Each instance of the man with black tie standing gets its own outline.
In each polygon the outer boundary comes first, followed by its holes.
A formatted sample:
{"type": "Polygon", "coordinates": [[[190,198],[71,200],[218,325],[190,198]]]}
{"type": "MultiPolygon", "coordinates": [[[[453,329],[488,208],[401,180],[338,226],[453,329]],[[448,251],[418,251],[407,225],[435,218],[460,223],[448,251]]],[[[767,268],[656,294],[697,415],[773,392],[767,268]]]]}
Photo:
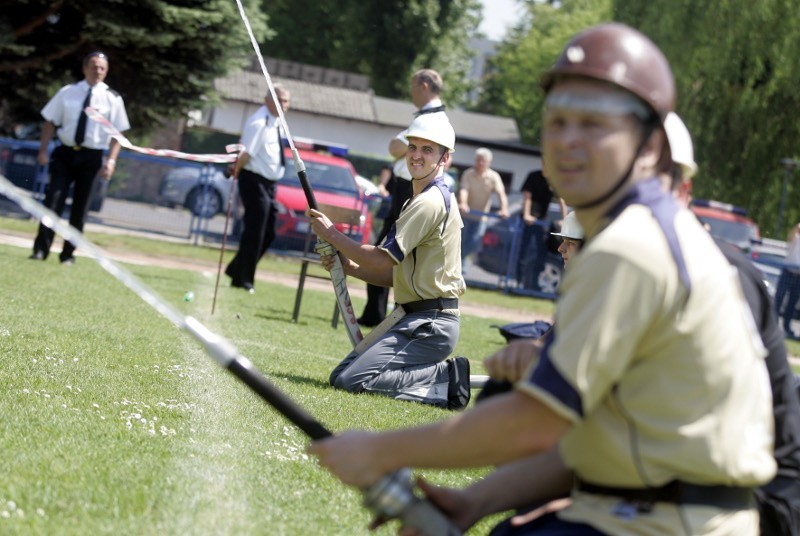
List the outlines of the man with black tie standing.
{"type": "MultiPolygon", "coordinates": [[[[235,164],[236,169],[229,169],[239,179],[239,192],[244,208],[244,228],[237,253],[224,272],[231,278],[231,286],[243,289],[254,294],[254,282],[257,263],[275,239],[277,221],[276,182],[284,176],[285,166],[279,116],[275,101],[267,93],[264,105],[248,118],[244,126],[240,142],[245,148],[235,164]]],[[[290,92],[276,83],[274,90],[284,113],[288,110],[290,103],[290,92]]]]}
{"type": "MultiPolygon", "coordinates": [[[[50,163],[50,182],[45,195],[44,205],[60,215],[64,210],[70,186],[74,183],[73,200],[68,223],[79,230],[83,229],[85,215],[98,171],[103,180],[109,180],[114,171],[120,145],[105,132],[99,124],[89,119],[83,110],[89,105],[107,119],[120,132],[127,130],[130,126],[122,97],[103,82],[109,69],[108,57],[103,52],[92,52],[83,59],[83,81],[65,86],[55,95],[41,111],[44,121],[41,134],[38,161],[42,166],[50,163]],[[49,156],[48,147],[56,130],[61,144],[49,156]],[[109,148],[109,156],[103,162],[103,152],[109,148]]],[[[52,245],[54,233],[50,228],[40,225],[30,259],[46,260],[52,245]]],[[[62,264],[73,265],[75,245],[65,241],[60,257],[62,264]]]]}

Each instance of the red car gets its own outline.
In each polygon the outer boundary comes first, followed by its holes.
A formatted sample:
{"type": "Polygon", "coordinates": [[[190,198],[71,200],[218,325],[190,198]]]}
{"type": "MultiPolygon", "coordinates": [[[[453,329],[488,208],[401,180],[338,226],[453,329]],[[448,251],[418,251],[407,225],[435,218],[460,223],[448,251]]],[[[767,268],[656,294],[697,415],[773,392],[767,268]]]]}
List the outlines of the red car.
{"type": "Polygon", "coordinates": [[[747,252],[754,243],[760,242],[760,231],[758,225],[750,219],[745,209],[733,205],[716,201],[700,200],[693,200],[690,208],[700,221],[707,226],[711,235],[732,244],[741,250],[747,252]]]}
{"type": "MultiPolygon", "coordinates": [[[[370,242],[373,224],[370,210],[369,199],[358,185],[354,168],[348,160],[333,153],[344,153],[344,149],[295,140],[298,153],[305,164],[306,173],[318,204],[329,205],[356,210],[361,214],[359,224],[352,227],[339,224],[337,228],[362,243],[370,242]]],[[[160,192],[161,202],[173,206],[185,206],[196,216],[208,218],[225,213],[231,189],[230,180],[225,178],[221,169],[214,170],[206,184],[201,183],[201,165],[177,167],[169,171],[162,180],[160,192]]],[[[285,148],[286,170],[283,178],[277,183],[276,196],[279,207],[277,235],[272,248],[284,250],[303,250],[308,223],[304,213],[308,205],[294,166],[294,161],[290,148],[285,148]]],[[[241,207],[239,207],[233,228],[241,230],[241,207]]],[[[238,199],[238,192],[234,191],[234,199],[238,199]]]]}
{"type": "MultiPolygon", "coordinates": [[[[336,224],[337,228],[357,241],[365,244],[370,242],[373,222],[367,198],[357,183],[355,169],[349,161],[341,157],[298,148],[298,153],[305,165],[306,173],[318,204],[353,209],[361,213],[359,224],[352,227],[345,224],[336,224]]],[[[277,235],[273,247],[277,249],[302,250],[309,224],[305,214],[308,204],[295,168],[291,151],[286,149],[286,171],[283,178],[277,184],[276,198],[279,204],[277,235]]]]}

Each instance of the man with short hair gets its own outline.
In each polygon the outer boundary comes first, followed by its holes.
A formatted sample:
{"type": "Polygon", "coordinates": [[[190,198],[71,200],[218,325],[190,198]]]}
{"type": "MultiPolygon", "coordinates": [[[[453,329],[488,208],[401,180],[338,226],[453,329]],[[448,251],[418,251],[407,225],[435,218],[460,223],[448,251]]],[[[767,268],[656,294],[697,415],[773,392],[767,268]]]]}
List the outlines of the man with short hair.
{"type": "Polygon", "coordinates": [[[458,417],[428,426],[381,433],[349,432],[313,443],[308,450],[344,482],[364,489],[398,467],[449,468],[508,464],[507,471],[519,470],[533,454],[547,453],[546,462],[530,478],[545,480],[554,496],[571,489],[572,504],[555,515],[544,515],[537,528],[541,533],[588,534],[758,534],[758,514],[753,502],[753,489],[774,477],[772,412],[764,351],[735,273],[691,212],[679,207],[661,187],[659,174],[669,155],[662,124],[675,102],[674,80],[667,59],[647,37],[624,25],[612,23],[595,26],[574,37],[542,80],[546,95],[541,145],[553,190],[574,208],[586,239],[580,254],[570,261],[557,306],[553,334],[545,343],[538,360],[511,393],[497,395],[458,417]]]}
{"type": "MultiPolygon", "coordinates": [[[[389,212],[384,220],[381,231],[375,242],[376,246],[383,241],[397,219],[405,203],[412,196],[412,178],[405,159],[408,142],[406,138],[407,128],[390,141],[389,152],[395,161],[392,169],[389,212]]],[[[445,114],[445,107],[440,98],[443,85],[442,78],[434,69],[420,69],[411,76],[410,93],[412,102],[418,109],[415,116],[433,113],[445,114]]],[[[387,309],[389,292],[388,288],[367,283],[367,301],[361,315],[358,320],[359,324],[370,327],[376,326],[384,320],[387,309]]]]}
{"type": "Polygon", "coordinates": [[[485,214],[490,210],[493,194],[497,195],[500,203],[499,216],[505,219],[508,215],[508,203],[503,182],[499,174],[490,167],[493,159],[492,152],[487,148],[481,147],[475,151],[475,157],[474,166],[466,170],[461,177],[459,187],[459,206],[464,224],[462,232],[462,270],[465,271],[465,261],[473,253],[479,250],[481,241],[487,225],[487,218],[485,214]]]}
{"type": "MultiPolygon", "coordinates": [[[[539,275],[544,269],[549,244],[547,231],[556,228],[555,223],[548,220],[548,212],[550,203],[554,197],[552,190],[545,177],[544,163],[541,169],[532,171],[528,175],[521,189],[523,198],[521,215],[523,224],[519,248],[516,277],[520,286],[536,290],[538,286],[539,275]]],[[[563,219],[567,217],[567,205],[558,197],[563,219]]]]}
{"type": "MultiPolygon", "coordinates": [[[[104,82],[109,70],[109,61],[105,53],[97,51],[85,56],[82,63],[84,81],[62,87],[41,111],[44,121],[41,134],[38,161],[42,166],[49,163],[50,181],[45,194],[44,205],[59,215],[63,212],[70,187],[74,187],[69,223],[78,230],[82,230],[86,213],[98,172],[103,180],[110,180],[116,166],[116,159],[121,148],[118,141],[110,137],[98,122],[88,118],[84,110],[87,106],[94,108],[120,132],[128,130],[130,126],[123,99],[104,82]],[[48,155],[48,146],[56,131],[61,144],[48,155]],[[102,159],[105,149],[109,149],[108,158],[102,159]]],[[[44,260],[48,257],[54,237],[54,231],[41,223],[34,242],[31,260],[44,260]]],[[[73,264],[75,246],[66,240],[59,257],[62,264],[67,265],[73,264]]]]}
{"type": "MultiPolygon", "coordinates": [[[[265,97],[265,104],[247,119],[239,142],[246,147],[234,164],[228,170],[237,177],[239,182],[239,193],[244,209],[244,226],[237,253],[224,271],[231,279],[231,286],[243,289],[251,294],[255,293],[254,284],[257,264],[269,248],[276,235],[278,208],[276,198],[277,182],[284,176],[285,162],[279,113],[273,96],[269,92],[265,97]]],[[[283,112],[289,109],[291,98],[290,91],[276,83],[274,90],[283,112]]]]}
{"type": "MultiPolygon", "coordinates": [[[[354,393],[375,393],[401,400],[415,401],[455,410],[465,409],[470,397],[469,361],[461,356],[445,361],[457,344],[460,326],[458,299],[466,288],[460,270],[460,232],[462,224],[454,196],[444,183],[442,175],[455,147],[455,134],[445,114],[427,114],[416,117],[407,131],[408,149],[405,157],[412,176],[413,194],[380,246],[361,245],[338,231],[326,216],[317,210],[309,209],[308,214],[315,234],[340,252],[345,273],[376,285],[393,287],[396,301],[406,314],[376,342],[361,353],[351,352],[331,373],[330,384],[354,393]]],[[[330,271],[333,264],[333,256],[321,252],[324,267],[330,271]]]]}

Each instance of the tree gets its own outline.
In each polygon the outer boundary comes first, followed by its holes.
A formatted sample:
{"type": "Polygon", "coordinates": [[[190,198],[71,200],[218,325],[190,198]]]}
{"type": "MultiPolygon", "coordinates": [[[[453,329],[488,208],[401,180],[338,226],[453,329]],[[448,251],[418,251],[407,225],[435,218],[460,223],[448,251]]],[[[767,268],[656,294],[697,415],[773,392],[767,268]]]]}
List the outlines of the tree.
{"type": "MultiPolygon", "coordinates": [[[[252,55],[252,49],[235,3],[228,0],[142,0],[138,2],[77,0],[32,0],[12,1],[6,0],[0,25],[0,130],[8,131],[13,124],[42,120],[38,112],[60,86],[81,79],[80,60],[86,54],[95,50],[103,50],[110,57],[109,85],[124,96],[134,131],[145,132],[167,118],[183,117],[190,109],[200,107],[202,99],[213,95],[213,81],[252,55]]],[[[266,19],[256,6],[247,11],[255,33],[262,39],[268,36],[266,19]]]]}
{"type": "Polygon", "coordinates": [[[489,60],[489,75],[485,81],[483,91],[477,107],[478,111],[514,117],[517,122],[523,142],[538,145],[540,140],[541,117],[544,95],[539,85],[540,77],[554,62],[567,41],[576,33],[582,29],[610,18],[611,10],[611,0],[565,0],[559,3],[543,2],[528,0],[525,4],[527,12],[499,48],[496,56],[489,60]]]}
{"type": "MultiPolygon", "coordinates": [[[[800,106],[800,94],[796,88],[800,66],[800,15],[794,0],[729,0],[722,2],[707,0],[617,0],[615,12],[619,19],[640,29],[658,44],[670,60],[675,74],[678,93],[677,109],[691,130],[700,171],[694,189],[697,196],[717,199],[745,206],[768,234],[774,229],[780,200],[784,171],[780,163],[783,158],[800,156],[800,124],[796,116],[800,106]]],[[[777,238],[785,238],[786,227],[800,220],[800,188],[792,187],[789,192],[788,215],[777,238]]]]}
{"type": "Polygon", "coordinates": [[[469,38],[476,35],[481,5],[476,0],[342,0],[334,4],[309,0],[264,0],[263,7],[275,32],[274,37],[262,43],[264,55],[367,75],[376,94],[393,98],[408,98],[408,79],[415,70],[426,67],[438,70],[445,80],[444,100],[451,105],[459,104],[465,100],[469,85],[467,81],[471,54],[468,48],[469,38]],[[298,13],[303,15],[302,28],[297,25],[298,13]]]}
{"type": "MultiPolygon", "coordinates": [[[[629,24],[645,33],[662,49],[673,67],[678,94],[677,110],[691,130],[700,171],[694,187],[697,196],[717,199],[746,207],[767,235],[775,227],[785,172],[780,161],[785,158],[800,158],[800,123],[795,116],[800,107],[800,94],[796,90],[800,61],[800,15],[794,0],[723,0],[563,0],[559,2],[525,1],[528,11],[490,64],[493,69],[479,104],[481,111],[509,115],[517,119],[524,142],[538,144],[543,95],[538,86],[539,78],[573,34],[590,25],[611,19],[629,24]]],[[[786,216],[777,238],[784,238],[787,226],[800,220],[800,188],[792,183],[789,188],[786,216]]]]}

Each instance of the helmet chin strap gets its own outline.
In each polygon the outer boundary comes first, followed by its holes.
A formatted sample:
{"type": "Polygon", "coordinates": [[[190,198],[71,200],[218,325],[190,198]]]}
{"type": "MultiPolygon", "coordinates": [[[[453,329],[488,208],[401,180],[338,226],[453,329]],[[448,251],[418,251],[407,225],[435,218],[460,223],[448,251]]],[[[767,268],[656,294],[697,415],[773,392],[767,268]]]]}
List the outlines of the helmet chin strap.
{"type": "Polygon", "coordinates": [[[446,152],[441,155],[441,156],[438,162],[437,163],[430,172],[429,172],[424,176],[418,179],[412,177],[412,181],[423,180],[425,180],[428,176],[436,171],[442,163],[442,161],[447,153],[446,152]]]}
{"type": "Polygon", "coordinates": [[[650,136],[654,131],[657,124],[653,121],[649,121],[645,126],[642,139],[627,170],[609,191],[594,200],[581,204],[572,204],[574,209],[583,210],[593,208],[600,205],[605,202],[618,192],[628,181],[633,171],[637,159],[648,140],[650,136]]]}

